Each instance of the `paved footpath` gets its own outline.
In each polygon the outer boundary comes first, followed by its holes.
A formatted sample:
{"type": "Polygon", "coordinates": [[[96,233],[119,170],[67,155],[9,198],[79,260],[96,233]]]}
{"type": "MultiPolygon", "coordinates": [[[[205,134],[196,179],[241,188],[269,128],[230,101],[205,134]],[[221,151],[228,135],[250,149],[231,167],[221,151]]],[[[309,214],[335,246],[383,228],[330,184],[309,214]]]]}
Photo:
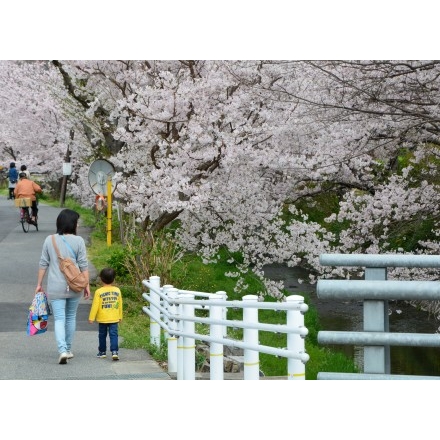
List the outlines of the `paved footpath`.
{"type": "MultiPolygon", "coordinates": [[[[49,235],[56,232],[55,224],[57,215],[63,209],[40,204],[39,219],[39,232],[32,225],[28,233],[24,233],[18,220],[18,210],[11,200],[7,200],[6,196],[0,195],[0,379],[7,380],[155,380],[171,380],[171,378],[145,350],[134,350],[119,348],[120,361],[112,361],[111,357],[104,359],[96,359],[98,335],[97,324],[88,324],[88,315],[92,301],[82,299],[78,311],[77,329],[72,349],[75,357],[65,365],[58,365],[58,355],[53,330],[53,318],[49,318],[49,327],[46,333],[30,337],[26,335],[27,311],[33,297],[37,278],[38,264],[44,239],[49,235]]],[[[88,242],[90,231],[81,226],[77,232],[88,242]]],[[[90,271],[91,279],[96,277],[96,270],[92,265],[90,271]]]]}

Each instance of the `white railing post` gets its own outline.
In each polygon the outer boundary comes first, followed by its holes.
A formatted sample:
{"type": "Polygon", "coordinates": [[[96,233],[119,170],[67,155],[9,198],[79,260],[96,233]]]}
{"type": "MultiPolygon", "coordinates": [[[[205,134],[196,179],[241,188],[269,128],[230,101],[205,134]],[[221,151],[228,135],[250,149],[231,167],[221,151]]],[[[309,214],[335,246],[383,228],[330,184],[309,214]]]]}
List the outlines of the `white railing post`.
{"type": "MultiPolygon", "coordinates": [[[[150,318],[150,343],[160,348],[160,333],[161,331],[160,326],[158,323],[160,319],[160,312],[158,308],[151,303],[150,304],[150,310],[153,317],[154,318],[150,318]]],[[[149,281],[152,287],[158,291],[160,290],[160,276],[150,276],[149,281]]],[[[152,300],[159,304],[160,302],[160,296],[154,290],[150,289],[150,296],[152,300]]]]}
{"type": "MultiPolygon", "coordinates": [[[[288,358],[287,366],[288,372],[288,380],[305,380],[305,364],[300,360],[288,358]]],[[[300,334],[292,333],[287,333],[287,348],[289,351],[293,351],[297,353],[305,352],[305,339],[300,334]]],[[[304,316],[302,312],[298,310],[287,310],[287,326],[294,328],[304,327],[304,316]]],[[[304,303],[304,297],[297,295],[291,295],[286,298],[286,302],[296,302],[300,304],[304,303]]]]}
{"type": "MultiPolygon", "coordinates": [[[[225,301],[227,301],[227,293],[224,291],[217,291],[216,294],[220,295],[222,300],[225,301]]],[[[222,309],[222,318],[223,320],[227,320],[227,308],[225,305],[222,309]]],[[[225,324],[223,327],[222,333],[223,331],[223,337],[227,337],[227,327],[225,324]]]]}
{"type": "Polygon", "coordinates": [[[178,339],[175,334],[172,333],[172,330],[178,330],[178,326],[176,316],[178,312],[178,309],[175,303],[171,303],[178,297],[178,290],[174,288],[168,288],[167,291],[167,297],[170,302],[168,305],[168,310],[172,318],[169,322],[170,333],[167,340],[168,358],[168,372],[177,373],[178,369],[177,351],[177,341],[178,339]]]}
{"type": "MultiPolygon", "coordinates": [[[[184,344],[184,336],[178,336],[177,341],[177,380],[184,380],[184,360],[183,356],[184,348],[183,344],[184,344]]],[[[183,305],[178,303],[177,308],[177,327],[180,332],[183,332],[184,327],[183,326],[183,322],[182,318],[183,314],[183,305]]],[[[179,298],[183,296],[178,289],[177,293],[179,298]]]]}
{"type": "MultiPolygon", "coordinates": [[[[211,342],[210,347],[210,380],[223,380],[224,376],[224,359],[223,344],[211,342]]],[[[222,320],[224,307],[220,306],[209,306],[209,318],[213,320],[222,320]]],[[[223,338],[223,329],[225,326],[218,324],[210,324],[210,336],[214,338],[223,338]]],[[[209,300],[218,300],[224,298],[220,292],[209,296],[209,300]]]]}
{"type": "MultiPolygon", "coordinates": [[[[174,287],[171,285],[164,285],[161,290],[162,290],[163,295],[167,298],[161,300],[162,307],[169,313],[168,291],[168,290],[174,287]]],[[[168,317],[165,313],[163,316],[163,321],[167,328],[168,326],[169,328],[169,319],[168,317]]],[[[164,340],[167,341],[169,336],[167,331],[163,329],[164,340]]]]}
{"type": "MultiPolygon", "coordinates": [[[[191,337],[185,336],[183,338],[183,380],[195,380],[195,339],[191,337]]],[[[185,318],[194,318],[195,314],[195,308],[193,304],[183,304],[183,314],[185,318]]],[[[183,332],[187,334],[195,334],[195,323],[191,321],[184,320],[183,325],[183,332]]],[[[186,293],[181,295],[180,294],[180,298],[188,298],[193,299],[195,295],[186,293]]]]}
{"type": "MultiPolygon", "coordinates": [[[[259,352],[254,350],[244,348],[244,380],[259,380],[259,352]]],[[[247,324],[253,324],[258,323],[258,308],[251,308],[243,307],[243,322],[247,324]]],[[[244,328],[244,334],[243,341],[245,344],[258,345],[258,336],[259,334],[258,329],[244,328]]],[[[244,303],[245,302],[251,301],[258,302],[258,295],[246,295],[242,298],[244,303]]]]}

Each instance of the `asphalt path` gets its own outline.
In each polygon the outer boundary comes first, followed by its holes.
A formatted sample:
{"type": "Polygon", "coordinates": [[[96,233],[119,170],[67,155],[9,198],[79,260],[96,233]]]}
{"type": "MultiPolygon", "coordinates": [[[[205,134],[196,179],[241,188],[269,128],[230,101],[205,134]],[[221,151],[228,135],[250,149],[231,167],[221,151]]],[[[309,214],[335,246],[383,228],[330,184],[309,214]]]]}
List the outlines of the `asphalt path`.
{"type": "MultiPolygon", "coordinates": [[[[88,324],[88,316],[92,301],[82,298],[78,310],[77,329],[72,349],[75,356],[65,365],[58,365],[58,355],[53,330],[53,318],[49,318],[49,325],[46,333],[28,337],[26,331],[27,313],[34,294],[37,280],[38,265],[44,240],[49,235],[56,232],[56,219],[61,209],[40,203],[39,208],[39,230],[31,226],[28,233],[24,233],[19,222],[19,211],[11,200],[7,200],[6,196],[0,194],[0,380],[62,380],[66,379],[79,380],[123,380],[172,379],[145,350],[132,350],[120,348],[120,361],[112,361],[110,356],[106,359],[97,359],[97,324],[88,324]]],[[[90,230],[82,226],[80,221],[78,232],[89,245],[90,230]]],[[[90,279],[96,278],[97,272],[90,262],[90,279]]]]}

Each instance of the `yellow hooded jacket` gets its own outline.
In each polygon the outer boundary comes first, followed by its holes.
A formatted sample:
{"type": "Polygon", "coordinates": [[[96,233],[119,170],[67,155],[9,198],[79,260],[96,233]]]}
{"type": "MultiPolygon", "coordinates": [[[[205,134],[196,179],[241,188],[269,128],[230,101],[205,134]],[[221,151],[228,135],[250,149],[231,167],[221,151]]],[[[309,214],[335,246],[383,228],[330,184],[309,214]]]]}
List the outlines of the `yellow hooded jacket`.
{"type": "Polygon", "coordinates": [[[90,321],[96,321],[99,323],[115,323],[121,321],[123,308],[121,290],[117,287],[109,285],[100,288],[96,290],[93,299],[92,305],[89,316],[90,321]]]}

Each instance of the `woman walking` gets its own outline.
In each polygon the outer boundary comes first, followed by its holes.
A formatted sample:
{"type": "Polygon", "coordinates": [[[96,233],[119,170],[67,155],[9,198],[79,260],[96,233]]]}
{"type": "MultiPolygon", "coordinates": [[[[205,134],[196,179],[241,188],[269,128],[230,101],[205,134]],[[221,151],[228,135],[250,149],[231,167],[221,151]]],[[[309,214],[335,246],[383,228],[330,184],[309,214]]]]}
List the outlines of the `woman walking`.
{"type": "MultiPolygon", "coordinates": [[[[90,284],[80,293],[70,290],[66,280],[60,269],[56,251],[52,242],[51,234],[44,240],[39,266],[37,286],[35,292],[43,291],[42,283],[46,272],[48,272],[46,293],[50,302],[54,318],[54,331],[59,355],[58,364],[66,364],[68,359],[73,358],[72,345],[76,328],[76,315],[82,293],[85,299],[90,298],[90,284]]],[[[89,275],[88,268],[88,262],[85,243],[83,238],[77,235],[77,228],[80,215],[76,211],[65,209],[59,213],[56,222],[57,233],[55,235],[55,241],[62,256],[71,258],[88,279],[89,275]]]]}

